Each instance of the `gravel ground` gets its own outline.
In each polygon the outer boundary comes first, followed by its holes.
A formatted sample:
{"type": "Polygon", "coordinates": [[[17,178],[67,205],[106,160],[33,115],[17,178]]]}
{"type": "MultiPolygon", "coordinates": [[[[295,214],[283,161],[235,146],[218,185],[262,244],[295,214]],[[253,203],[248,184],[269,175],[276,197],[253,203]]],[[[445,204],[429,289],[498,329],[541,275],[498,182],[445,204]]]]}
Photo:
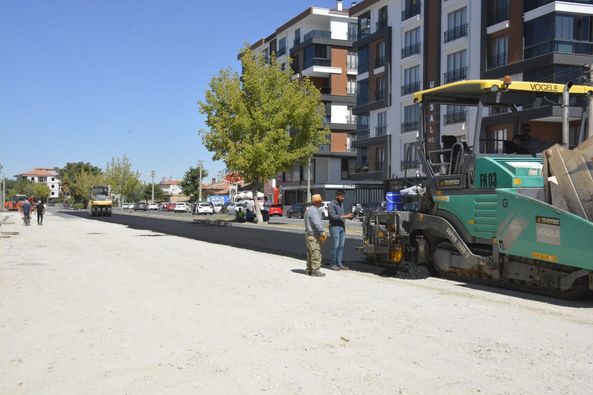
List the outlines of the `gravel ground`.
{"type": "Polygon", "coordinates": [[[450,394],[477,393],[516,394],[593,393],[593,302],[571,303],[482,289],[440,279],[404,280],[356,272],[329,272],[326,278],[311,278],[302,274],[303,261],[137,230],[118,225],[48,213],[45,227],[23,227],[14,213],[0,228],[1,232],[21,232],[0,240],[0,394],[129,394],[247,393],[266,392],[286,394],[437,393],[450,394]]]}

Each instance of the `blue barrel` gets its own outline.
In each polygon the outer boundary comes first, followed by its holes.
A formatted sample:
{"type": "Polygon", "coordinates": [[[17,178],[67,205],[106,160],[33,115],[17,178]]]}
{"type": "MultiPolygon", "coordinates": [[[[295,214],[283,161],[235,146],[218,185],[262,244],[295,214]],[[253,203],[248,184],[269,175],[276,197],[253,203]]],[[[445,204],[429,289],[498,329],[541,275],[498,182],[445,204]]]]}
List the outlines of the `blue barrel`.
{"type": "Polygon", "coordinates": [[[387,211],[392,211],[401,210],[402,207],[401,196],[399,191],[394,191],[386,193],[387,211]]]}

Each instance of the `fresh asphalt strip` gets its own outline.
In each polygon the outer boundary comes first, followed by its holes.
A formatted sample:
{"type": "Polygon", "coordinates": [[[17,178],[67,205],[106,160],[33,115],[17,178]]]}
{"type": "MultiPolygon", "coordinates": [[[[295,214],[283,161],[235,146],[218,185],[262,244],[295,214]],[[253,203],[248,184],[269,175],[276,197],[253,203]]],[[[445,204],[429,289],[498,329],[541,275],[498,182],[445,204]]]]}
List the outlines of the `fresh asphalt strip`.
{"type": "MultiPolygon", "coordinates": [[[[115,214],[110,217],[91,217],[87,211],[71,211],[65,210],[59,212],[85,219],[125,225],[133,229],[145,230],[218,244],[300,259],[306,259],[306,251],[304,233],[298,233],[255,228],[227,226],[216,224],[208,224],[196,222],[187,222],[140,216],[119,215],[115,214]]],[[[364,263],[364,258],[356,248],[361,245],[361,239],[346,239],[343,261],[354,269],[369,272],[381,273],[384,269],[364,263]]],[[[329,260],[331,239],[324,244],[322,251],[325,264],[329,260]]]]}

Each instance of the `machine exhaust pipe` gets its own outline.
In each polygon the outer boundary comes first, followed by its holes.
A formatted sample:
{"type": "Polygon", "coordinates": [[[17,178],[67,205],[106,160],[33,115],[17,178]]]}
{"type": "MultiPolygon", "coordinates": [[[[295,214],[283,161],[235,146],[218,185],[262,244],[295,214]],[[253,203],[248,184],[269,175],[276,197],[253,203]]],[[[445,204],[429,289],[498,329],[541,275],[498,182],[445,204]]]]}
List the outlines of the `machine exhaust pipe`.
{"type": "Polygon", "coordinates": [[[570,81],[563,87],[562,100],[562,144],[565,148],[569,149],[569,105],[570,97],[569,92],[574,82],[570,81]]]}

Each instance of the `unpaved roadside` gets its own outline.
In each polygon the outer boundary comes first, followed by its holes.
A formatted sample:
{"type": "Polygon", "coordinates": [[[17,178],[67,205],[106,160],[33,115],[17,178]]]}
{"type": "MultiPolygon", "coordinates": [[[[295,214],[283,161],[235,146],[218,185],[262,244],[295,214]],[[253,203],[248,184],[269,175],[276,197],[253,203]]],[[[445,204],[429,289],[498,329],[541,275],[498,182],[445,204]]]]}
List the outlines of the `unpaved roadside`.
{"type": "Polygon", "coordinates": [[[320,279],[302,275],[302,261],[126,228],[118,225],[48,213],[44,227],[23,227],[18,219],[2,226],[2,231],[17,231],[21,233],[0,241],[0,394],[77,394],[246,393],[265,392],[289,394],[434,393],[593,393],[593,304],[589,301],[573,304],[545,299],[533,299],[473,288],[438,279],[402,280],[354,272],[332,272],[320,279]]]}

